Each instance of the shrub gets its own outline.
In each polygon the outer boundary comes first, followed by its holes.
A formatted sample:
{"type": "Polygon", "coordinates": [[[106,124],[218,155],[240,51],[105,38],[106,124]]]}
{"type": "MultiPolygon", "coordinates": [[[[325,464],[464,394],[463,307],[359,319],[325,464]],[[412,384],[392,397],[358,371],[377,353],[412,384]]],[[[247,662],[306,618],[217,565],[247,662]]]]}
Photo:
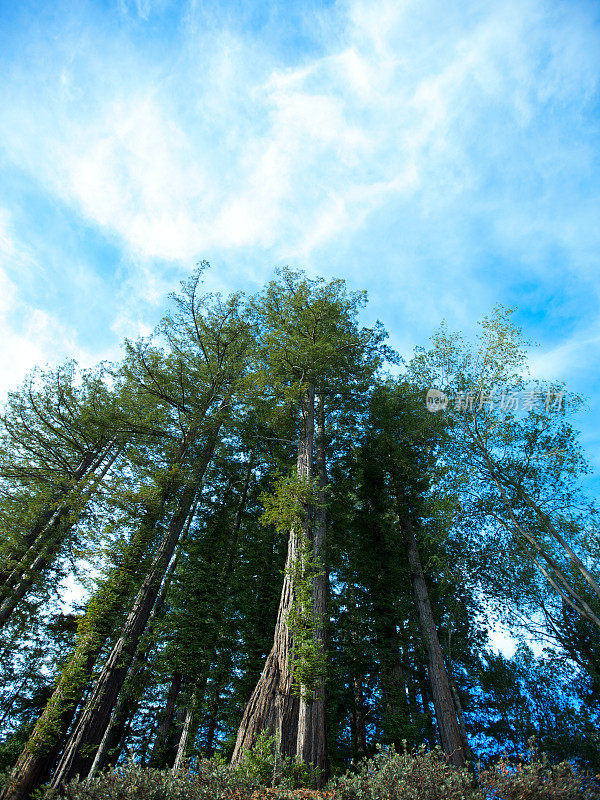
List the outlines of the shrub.
{"type": "Polygon", "coordinates": [[[125,764],[97,775],[88,784],[84,781],[73,781],[66,788],[65,793],[68,800],[227,800],[233,797],[236,790],[246,790],[249,796],[254,786],[250,784],[244,786],[240,776],[226,766],[215,761],[203,761],[193,765],[193,769],[186,769],[173,773],[169,770],[160,770],[143,767],[131,760],[125,764]]]}
{"type": "Polygon", "coordinates": [[[241,764],[233,768],[218,758],[196,762],[176,773],[141,767],[132,761],[97,776],[88,783],[73,781],[66,789],[67,800],[309,800],[449,800],[600,800],[600,789],[597,779],[581,775],[569,762],[551,766],[544,757],[532,749],[528,760],[515,764],[503,759],[493,767],[480,771],[478,776],[466,769],[461,771],[450,767],[440,749],[427,752],[423,747],[413,752],[396,753],[393,749],[381,749],[375,757],[361,762],[355,773],[331,780],[324,792],[296,788],[310,779],[308,770],[290,758],[274,758],[274,738],[263,735],[241,764]],[[279,785],[271,789],[274,779],[279,785]]]}
{"type": "Polygon", "coordinates": [[[568,761],[555,765],[548,764],[546,757],[531,749],[528,759],[512,765],[503,759],[492,767],[480,771],[478,776],[466,770],[457,770],[450,767],[443,753],[438,749],[428,752],[423,747],[411,753],[396,753],[393,748],[381,751],[373,758],[360,763],[357,773],[330,782],[330,786],[335,789],[340,800],[600,800],[600,789],[597,779],[580,774],[568,761]]]}
{"type": "Polygon", "coordinates": [[[374,758],[363,761],[354,775],[349,774],[330,783],[338,793],[340,800],[485,800],[483,794],[473,787],[473,776],[466,770],[457,770],[449,766],[442,752],[438,749],[428,752],[423,747],[413,752],[396,753],[393,748],[382,749],[374,758]]]}
{"type": "Polygon", "coordinates": [[[480,772],[480,783],[488,798],[503,800],[600,800],[600,789],[596,777],[589,777],[579,772],[568,762],[552,765],[548,764],[546,755],[537,753],[535,749],[531,747],[529,759],[513,764],[502,758],[493,768],[480,772]]]}
{"type": "Polygon", "coordinates": [[[274,735],[269,736],[267,732],[263,730],[256,741],[252,750],[247,752],[241,763],[232,770],[237,776],[239,784],[257,786],[270,786],[275,784],[284,788],[296,788],[309,785],[312,781],[309,767],[293,758],[279,754],[274,735]]]}
{"type": "Polygon", "coordinates": [[[66,788],[65,793],[68,800],[223,800],[268,797],[272,800],[289,797],[292,789],[305,785],[310,781],[310,772],[306,765],[300,764],[293,758],[279,756],[275,759],[274,737],[262,733],[254,747],[237,767],[231,767],[218,756],[208,760],[196,761],[175,773],[168,770],[158,770],[141,766],[132,760],[111,770],[99,774],[87,783],[83,781],[73,781],[66,788]],[[274,782],[278,784],[278,790],[267,789],[274,782]]]}

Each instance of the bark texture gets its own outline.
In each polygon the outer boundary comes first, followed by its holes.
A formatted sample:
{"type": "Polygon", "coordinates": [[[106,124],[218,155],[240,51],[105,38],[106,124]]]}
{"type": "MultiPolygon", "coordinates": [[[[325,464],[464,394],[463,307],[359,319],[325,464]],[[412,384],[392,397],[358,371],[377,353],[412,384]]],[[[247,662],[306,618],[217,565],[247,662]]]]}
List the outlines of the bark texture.
{"type": "Polygon", "coordinates": [[[194,476],[186,485],[181,493],[176,510],[141,585],[121,632],[95,684],[90,697],[69,738],[50,784],[52,788],[59,788],[77,775],[86,776],[92,764],[95,753],[102,740],[140,639],[145,630],[162,583],[196,495],[197,490],[210,461],[220,425],[209,436],[199,457],[194,476]]]}
{"type": "MultiPolygon", "coordinates": [[[[232,763],[241,761],[246,750],[250,750],[263,730],[276,735],[279,751],[285,756],[293,756],[319,770],[315,775],[319,783],[325,782],[328,772],[328,765],[325,712],[325,680],[321,680],[309,697],[304,692],[300,698],[295,687],[292,664],[294,649],[293,635],[288,625],[288,616],[296,600],[293,576],[301,566],[307,538],[313,557],[318,558],[322,567],[314,577],[312,588],[312,611],[316,624],[315,633],[324,654],[326,647],[325,619],[327,596],[327,577],[325,559],[325,538],[326,522],[324,506],[324,490],[326,483],[324,413],[322,399],[319,399],[317,428],[318,448],[316,461],[319,483],[319,509],[307,509],[304,530],[290,530],[286,565],[274,636],[274,642],[258,682],[246,706],[238,732],[232,763]]],[[[315,406],[315,392],[313,387],[308,387],[302,405],[302,433],[298,447],[297,473],[300,478],[312,479],[314,474],[315,406]]]]}
{"type": "Polygon", "coordinates": [[[182,673],[178,671],[174,673],[170,683],[165,704],[161,716],[150,758],[148,762],[148,767],[159,768],[163,768],[166,760],[169,742],[172,737],[173,732],[175,707],[181,690],[182,682],[182,673]]]}
{"type": "MultiPolygon", "coordinates": [[[[319,504],[313,516],[312,535],[312,554],[314,561],[318,566],[318,570],[313,579],[313,616],[316,623],[314,635],[319,645],[320,654],[324,657],[326,652],[326,622],[327,600],[326,529],[325,491],[327,483],[325,455],[325,418],[323,398],[319,395],[317,406],[317,448],[315,462],[319,486],[319,504]]],[[[326,691],[324,676],[319,678],[318,684],[309,698],[303,691],[300,700],[296,755],[299,760],[317,770],[315,774],[317,784],[322,785],[328,777],[328,764],[326,722],[326,691]]]]}
{"type": "MultiPolygon", "coordinates": [[[[104,766],[109,750],[116,743],[118,723],[123,723],[127,715],[127,710],[132,704],[133,687],[140,672],[143,658],[147,652],[147,647],[139,647],[136,652],[129,671],[124,689],[120,694],[101,742],[87,777],[88,782],[104,766]]],[[[151,613],[148,623],[148,632],[152,634],[156,621],[162,610],[168,589],[177,565],[178,553],[176,553],[172,560],[151,613]]],[[[195,508],[192,508],[185,527],[189,527],[195,508]]]]}
{"type": "Polygon", "coordinates": [[[407,516],[402,519],[402,525],[406,546],[415,603],[417,609],[421,632],[427,660],[427,668],[437,723],[441,740],[442,748],[454,766],[461,767],[466,763],[464,748],[452,694],[429,598],[417,544],[411,521],[407,516]]]}
{"type": "MultiPolygon", "coordinates": [[[[294,642],[287,620],[295,599],[293,573],[301,557],[303,531],[290,530],[287,555],[282,589],[275,628],[273,646],[267,658],[260,677],[245,708],[239,728],[232,758],[233,765],[243,760],[245,751],[251,750],[261,732],[266,731],[270,734],[276,734],[281,753],[290,756],[296,756],[298,739],[298,721],[300,701],[293,689],[293,677],[291,664],[294,642]]],[[[308,388],[303,405],[303,428],[298,450],[297,471],[299,477],[311,477],[313,469],[314,419],[314,388],[308,388]]]]}
{"type": "Polygon", "coordinates": [[[132,582],[139,573],[140,564],[155,535],[156,524],[172,491],[172,486],[169,482],[162,487],[160,500],[146,509],[143,519],[128,548],[123,563],[111,576],[90,602],[84,625],[78,632],[78,639],[75,650],[59,679],[56,687],[19,758],[0,793],[0,800],[23,800],[45,780],[71,725],[78,701],[87,685],[92,669],[122,607],[130,594],[132,582]]]}

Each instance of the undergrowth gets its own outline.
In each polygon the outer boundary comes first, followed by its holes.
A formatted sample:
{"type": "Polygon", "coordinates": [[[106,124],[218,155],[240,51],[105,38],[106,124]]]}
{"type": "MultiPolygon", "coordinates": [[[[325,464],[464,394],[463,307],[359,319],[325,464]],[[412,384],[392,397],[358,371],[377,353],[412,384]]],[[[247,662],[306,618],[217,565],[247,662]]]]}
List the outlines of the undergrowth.
{"type": "Polygon", "coordinates": [[[253,752],[238,766],[232,767],[218,758],[193,762],[176,772],[146,768],[132,761],[98,775],[89,782],[77,781],[70,783],[65,792],[67,800],[263,800],[287,800],[291,798],[321,798],[331,800],[600,800],[600,787],[597,777],[584,775],[567,762],[551,765],[544,755],[532,750],[527,757],[517,763],[502,759],[493,766],[484,769],[472,767],[459,770],[451,768],[440,749],[397,753],[392,749],[380,749],[375,756],[360,763],[356,770],[331,780],[321,792],[308,788],[309,771],[291,758],[275,758],[272,738],[262,736],[253,752]]]}

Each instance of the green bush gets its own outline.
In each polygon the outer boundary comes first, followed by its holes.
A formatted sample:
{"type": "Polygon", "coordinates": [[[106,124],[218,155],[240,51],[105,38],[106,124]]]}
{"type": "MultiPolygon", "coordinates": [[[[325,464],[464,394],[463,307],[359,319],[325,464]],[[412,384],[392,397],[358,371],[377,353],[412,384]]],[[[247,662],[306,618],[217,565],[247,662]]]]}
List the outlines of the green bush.
{"type": "Polygon", "coordinates": [[[193,769],[180,770],[176,774],[170,771],[147,768],[130,761],[114,769],[97,775],[88,784],[84,781],[73,781],[66,788],[66,797],[70,800],[225,800],[231,798],[235,789],[247,790],[248,796],[254,787],[237,785],[232,771],[226,766],[211,761],[201,762],[195,765],[193,769]]]}
{"type": "Polygon", "coordinates": [[[277,783],[278,791],[269,792],[269,799],[275,800],[279,797],[289,797],[289,790],[306,785],[311,781],[310,769],[289,757],[275,757],[274,737],[262,732],[253,749],[238,766],[232,767],[217,756],[209,760],[195,761],[176,772],[143,767],[132,760],[111,770],[99,774],[87,783],[83,781],[73,781],[65,789],[67,800],[222,800],[250,798],[253,793],[260,794],[259,790],[277,783]]]}
{"type": "Polygon", "coordinates": [[[423,747],[413,752],[396,753],[393,748],[383,749],[373,758],[361,762],[355,774],[348,774],[330,783],[340,800],[485,800],[484,795],[473,787],[473,775],[467,770],[457,770],[448,765],[446,760],[440,750],[427,751],[423,747]]]}
{"type": "Polygon", "coordinates": [[[296,788],[309,785],[311,781],[311,774],[307,765],[300,763],[293,757],[278,755],[275,738],[264,730],[259,736],[252,750],[247,752],[241,763],[232,770],[240,784],[258,786],[269,786],[276,785],[285,788],[296,788]]]}
{"type": "Polygon", "coordinates": [[[596,778],[589,778],[581,774],[568,762],[552,765],[548,764],[547,757],[532,750],[528,761],[521,761],[515,765],[503,759],[492,768],[481,772],[480,783],[487,797],[505,800],[597,800],[600,796],[600,788],[596,778]]]}
{"type": "Polygon", "coordinates": [[[516,764],[503,760],[494,766],[481,771],[457,770],[449,766],[440,749],[427,752],[423,747],[413,752],[396,753],[393,749],[381,749],[375,757],[361,762],[356,771],[331,780],[323,793],[297,788],[309,783],[310,771],[290,758],[274,757],[274,739],[264,734],[239,766],[231,767],[218,758],[195,762],[176,773],[141,767],[132,761],[97,776],[88,783],[73,781],[66,789],[67,800],[262,800],[299,800],[307,797],[334,800],[600,800],[600,789],[597,779],[584,776],[567,762],[551,766],[544,756],[531,751],[528,759],[516,764]]]}
{"type": "Polygon", "coordinates": [[[600,800],[600,788],[596,779],[578,773],[568,761],[557,765],[549,765],[545,756],[532,750],[528,759],[512,765],[505,760],[477,774],[466,769],[456,770],[449,766],[443,753],[438,749],[427,752],[423,747],[411,753],[397,753],[392,748],[382,750],[373,758],[362,762],[355,774],[350,774],[329,783],[339,800],[600,800]]]}

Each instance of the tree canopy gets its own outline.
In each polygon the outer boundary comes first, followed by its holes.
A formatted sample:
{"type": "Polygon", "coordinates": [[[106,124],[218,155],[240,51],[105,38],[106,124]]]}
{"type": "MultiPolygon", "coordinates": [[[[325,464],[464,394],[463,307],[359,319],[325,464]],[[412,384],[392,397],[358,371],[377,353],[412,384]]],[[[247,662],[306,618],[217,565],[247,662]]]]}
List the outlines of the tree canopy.
{"type": "Polygon", "coordinates": [[[77,775],[84,778],[132,757],[139,765],[178,771],[190,759],[216,757],[241,765],[266,750],[273,752],[273,783],[294,765],[316,786],[382,746],[441,748],[452,767],[521,754],[533,735],[550,757],[596,771],[600,766],[597,732],[600,683],[600,578],[596,506],[581,488],[589,468],[573,420],[583,401],[559,384],[530,379],[527,371],[528,345],[509,310],[498,307],[481,322],[479,340],[467,341],[443,325],[404,363],[388,345],[382,324],[363,325],[367,295],[351,291],[342,280],[324,280],[284,267],[255,296],[202,294],[203,263],[171,298],[170,311],[147,339],[126,342],[122,361],[83,371],[73,362],[33,373],[9,395],[0,420],[0,770],[6,774],[1,800],[22,800],[44,785],[60,791],[77,775]],[[501,622],[514,638],[514,656],[499,653],[492,631],[501,622]],[[432,388],[438,405],[433,414],[426,398],[432,388]]]}

